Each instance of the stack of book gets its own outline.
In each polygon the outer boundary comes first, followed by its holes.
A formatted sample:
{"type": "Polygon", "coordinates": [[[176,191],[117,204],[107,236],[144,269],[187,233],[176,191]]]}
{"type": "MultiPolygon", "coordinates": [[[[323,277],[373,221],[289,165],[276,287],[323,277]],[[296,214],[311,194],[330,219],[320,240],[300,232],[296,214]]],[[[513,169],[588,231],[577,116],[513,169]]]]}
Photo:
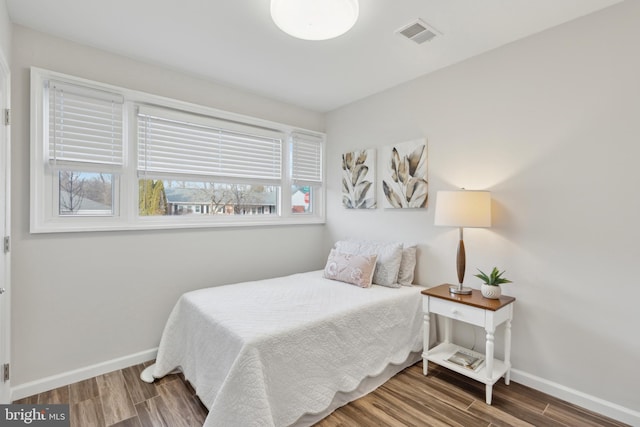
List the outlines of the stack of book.
{"type": "Polygon", "coordinates": [[[475,371],[481,366],[484,361],[484,357],[477,353],[469,351],[458,350],[451,356],[446,360],[448,361],[471,370],[475,371]]]}

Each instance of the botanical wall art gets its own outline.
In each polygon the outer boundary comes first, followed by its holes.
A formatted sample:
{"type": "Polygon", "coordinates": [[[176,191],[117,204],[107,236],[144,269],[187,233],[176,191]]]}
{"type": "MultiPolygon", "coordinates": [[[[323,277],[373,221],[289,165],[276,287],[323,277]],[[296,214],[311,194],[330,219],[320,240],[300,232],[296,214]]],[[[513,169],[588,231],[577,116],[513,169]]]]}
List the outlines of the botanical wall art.
{"type": "Polygon", "coordinates": [[[382,188],[384,196],[383,206],[387,208],[426,208],[428,199],[427,162],[427,147],[426,140],[420,139],[385,147],[382,152],[386,163],[383,173],[382,188]]]}
{"type": "Polygon", "coordinates": [[[376,207],[375,188],[375,170],[376,158],[374,149],[355,151],[342,154],[342,177],[343,207],[351,209],[368,209],[376,207]]]}

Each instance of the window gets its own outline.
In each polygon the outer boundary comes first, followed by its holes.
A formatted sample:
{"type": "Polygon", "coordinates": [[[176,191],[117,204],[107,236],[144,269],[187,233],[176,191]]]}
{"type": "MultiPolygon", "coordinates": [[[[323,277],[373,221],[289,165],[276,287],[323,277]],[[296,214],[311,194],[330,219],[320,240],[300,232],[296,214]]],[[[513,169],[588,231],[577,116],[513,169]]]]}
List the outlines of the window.
{"type": "Polygon", "coordinates": [[[44,87],[44,95],[48,100],[48,122],[47,131],[44,135],[44,146],[47,157],[46,167],[55,175],[54,179],[57,190],[57,212],[59,216],[72,215],[96,215],[111,216],[115,215],[113,201],[113,172],[121,171],[123,164],[123,97],[118,94],[97,90],[53,80],[48,80],[44,87]]]}
{"type": "Polygon", "coordinates": [[[325,135],[275,123],[154,96],[33,68],[32,73],[32,141],[31,232],[44,232],[139,229],[309,223],[324,222],[323,156],[325,135]]]}
{"type": "Polygon", "coordinates": [[[322,148],[321,139],[314,135],[299,133],[293,133],[291,139],[291,163],[290,168],[292,172],[291,202],[293,214],[308,214],[314,212],[314,201],[318,198],[313,196],[320,191],[322,182],[322,148]]]}
{"type": "Polygon", "coordinates": [[[58,211],[59,215],[93,215],[114,216],[113,201],[113,188],[114,175],[110,174],[93,172],[79,172],[71,170],[63,170],[58,172],[57,178],[58,200],[58,211]]]}

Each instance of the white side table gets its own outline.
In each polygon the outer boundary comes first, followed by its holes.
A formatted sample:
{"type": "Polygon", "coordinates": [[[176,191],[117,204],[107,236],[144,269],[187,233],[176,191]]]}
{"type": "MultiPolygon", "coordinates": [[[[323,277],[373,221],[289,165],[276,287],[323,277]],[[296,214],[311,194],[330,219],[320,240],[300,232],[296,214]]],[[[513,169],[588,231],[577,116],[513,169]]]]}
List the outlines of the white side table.
{"type": "Polygon", "coordinates": [[[505,384],[509,385],[510,377],[511,323],[515,298],[507,296],[501,296],[498,300],[483,298],[479,290],[473,290],[471,295],[450,294],[449,290],[450,284],[445,284],[422,291],[423,297],[424,327],[423,373],[427,376],[428,360],[478,381],[486,385],[486,403],[490,405],[492,398],[492,387],[503,375],[505,379],[505,384]],[[470,352],[452,342],[451,321],[455,320],[483,327],[486,332],[485,362],[474,370],[446,360],[459,350],[470,352]],[[445,329],[444,342],[429,350],[428,346],[430,331],[429,325],[432,312],[445,318],[445,329]],[[504,360],[494,359],[494,336],[496,327],[505,322],[505,339],[504,360]]]}

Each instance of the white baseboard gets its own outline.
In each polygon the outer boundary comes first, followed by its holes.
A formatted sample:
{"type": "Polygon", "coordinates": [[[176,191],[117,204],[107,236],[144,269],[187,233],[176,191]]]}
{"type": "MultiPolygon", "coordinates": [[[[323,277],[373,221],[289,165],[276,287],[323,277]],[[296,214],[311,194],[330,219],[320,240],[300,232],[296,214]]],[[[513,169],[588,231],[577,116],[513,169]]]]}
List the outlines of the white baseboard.
{"type": "Polygon", "coordinates": [[[157,354],[157,348],[133,354],[75,370],[59,374],[19,385],[11,388],[11,401],[17,400],[40,393],[88,379],[93,377],[155,359],[157,354]]]}
{"type": "Polygon", "coordinates": [[[640,426],[640,412],[619,405],[559,384],[547,380],[516,369],[511,369],[511,379],[514,381],[568,402],[617,420],[635,426],[640,426]]]}

